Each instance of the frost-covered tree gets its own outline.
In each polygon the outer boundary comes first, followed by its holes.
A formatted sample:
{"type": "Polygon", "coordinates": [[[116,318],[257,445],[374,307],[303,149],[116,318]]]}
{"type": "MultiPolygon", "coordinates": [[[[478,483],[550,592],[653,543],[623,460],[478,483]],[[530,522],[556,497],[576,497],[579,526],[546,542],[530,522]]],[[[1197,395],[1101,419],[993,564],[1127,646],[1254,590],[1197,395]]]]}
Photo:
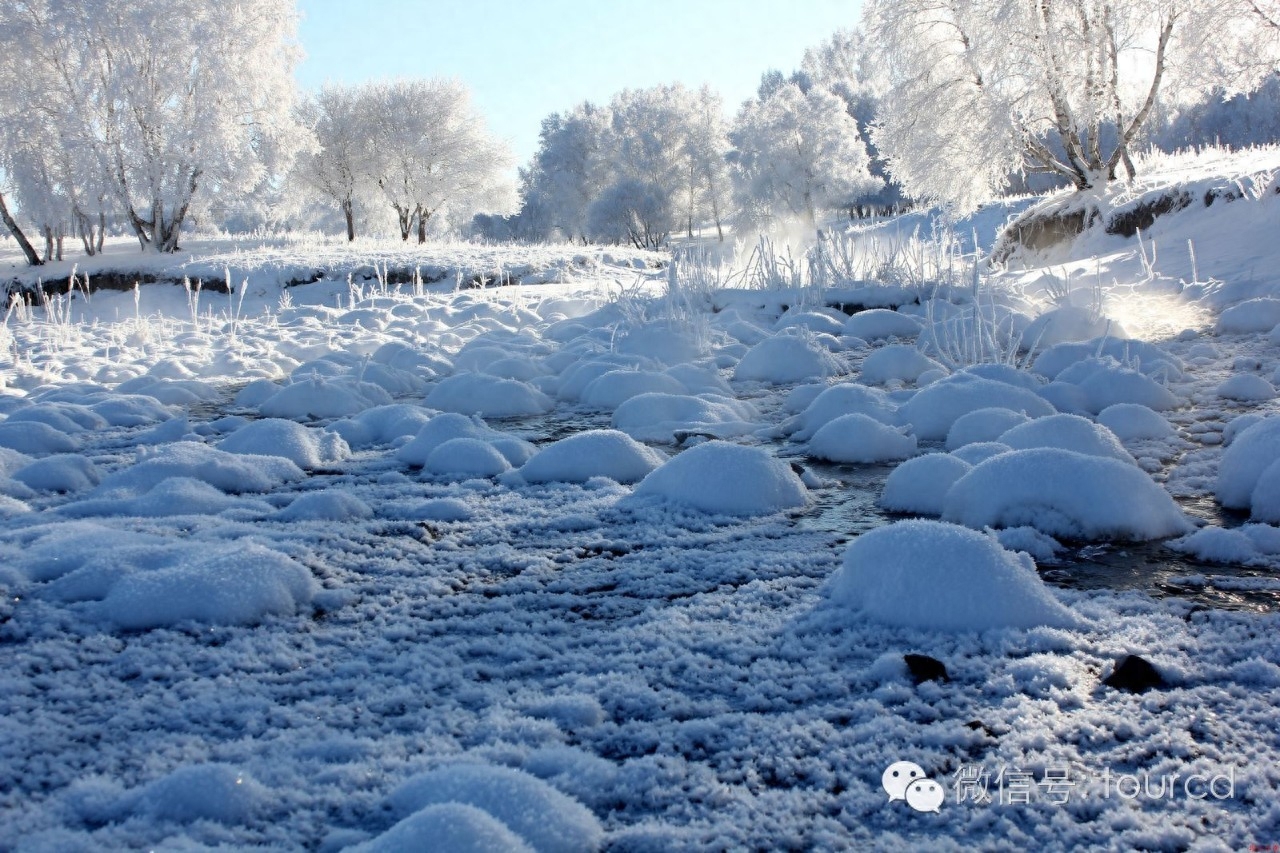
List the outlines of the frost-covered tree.
{"type": "Polygon", "coordinates": [[[676,213],[672,206],[673,197],[667,188],[652,181],[624,177],[607,187],[589,206],[587,214],[587,229],[591,239],[601,242],[618,243],[629,242],[639,249],[655,249],[664,245],[676,223],[676,213]]]}
{"type": "Polygon", "coordinates": [[[145,249],[175,251],[182,225],[203,187],[224,194],[249,192],[262,183],[270,167],[287,160],[302,135],[292,117],[293,68],[299,54],[295,40],[297,14],[293,0],[239,0],[235,3],[200,0],[100,0],[90,4],[60,0],[9,0],[0,6],[0,52],[44,69],[26,106],[58,131],[46,144],[64,146],[76,160],[83,158],[97,169],[117,206],[145,249]]]}
{"type": "Polygon", "coordinates": [[[745,211],[756,218],[790,214],[812,225],[820,211],[843,203],[846,199],[878,189],[883,183],[869,173],[869,155],[843,100],[824,88],[815,86],[806,93],[793,81],[765,90],[767,96],[746,102],[739,113],[732,136],[736,150],[736,181],[745,211]]]}
{"type": "Polygon", "coordinates": [[[523,229],[535,239],[551,239],[557,232],[563,239],[587,239],[587,208],[603,189],[609,178],[609,161],[606,149],[606,135],[613,118],[608,108],[584,102],[565,114],[554,113],[543,120],[537,150],[531,163],[522,172],[522,206],[520,215],[524,223],[523,229]]]}
{"type": "Polygon", "coordinates": [[[688,186],[686,199],[685,220],[687,235],[691,236],[694,222],[708,220],[715,226],[718,239],[724,240],[723,224],[730,212],[732,201],[732,180],[727,159],[732,146],[728,134],[728,124],[725,118],[723,100],[718,93],[704,85],[692,98],[689,105],[683,156],[688,186]]]}
{"type": "Polygon", "coordinates": [[[864,12],[867,33],[890,80],[873,138],[896,178],[911,195],[968,209],[1007,186],[1010,173],[1025,169],[1059,173],[1080,190],[1113,181],[1122,166],[1132,176],[1131,150],[1147,126],[1159,95],[1173,103],[1196,98],[1216,84],[1234,91],[1253,86],[1274,58],[1274,42],[1260,36],[1263,27],[1253,7],[1271,6],[1275,0],[880,0],[869,0],[864,12]]]}
{"type": "Polygon", "coordinates": [[[827,89],[844,101],[848,113],[857,123],[860,135],[867,147],[870,158],[869,171],[883,182],[877,190],[849,199],[847,205],[852,215],[865,216],[875,211],[891,211],[907,203],[901,187],[889,177],[886,161],[880,156],[871,137],[871,128],[877,116],[881,100],[888,83],[887,77],[871,58],[871,47],[860,29],[839,29],[822,43],[805,51],[800,71],[791,78],[806,92],[815,86],[827,89]]]}
{"type": "Polygon", "coordinates": [[[396,214],[402,239],[407,240],[416,223],[419,243],[426,242],[429,218],[445,208],[456,221],[468,221],[475,212],[508,213],[515,208],[515,189],[509,175],[513,160],[506,144],[490,134],[482,117],[472,107],[469,91],[456,79],[424,79],[372,84],[360,94],[372,135],[369,157],[375,183],[396,214]]]}
{"type": "Polygon", "coordinates": [[[357,198],[368,193],[372,186],[370,151],[373,135],[360,90],[352,87],[326,86],[318,94],[303,101],[299,108],[299,121],[312,130],[316,144],[312,150],[301,153],[296,160],[291,178],[310,193],[337,204],[344,219],[348,242],[355,239],[355,209],[357,198]]]}

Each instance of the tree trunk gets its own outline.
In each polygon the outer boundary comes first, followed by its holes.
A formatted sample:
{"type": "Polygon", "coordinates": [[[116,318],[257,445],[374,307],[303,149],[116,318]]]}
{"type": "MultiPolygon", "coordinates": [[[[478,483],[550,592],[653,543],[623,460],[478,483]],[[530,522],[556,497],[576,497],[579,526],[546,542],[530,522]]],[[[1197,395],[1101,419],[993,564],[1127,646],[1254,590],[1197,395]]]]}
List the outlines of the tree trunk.
{"type": "Polygon", "coordinates": [[[426,224],[430,214],[419,205],[416,211],[417,220],[418,244],[425,244],[426,240],[426,224]]]}
{"type": "Polygon", "coordinates": [[[342,207],[346,226],[348,242],[353,242],[355,238],[353,207],[352,201],[349,199],[342,202],[342,207]]]}
{"type": "Polygon", "coordinates": [[[106,216],[105,211],[99,211],[99,224],[96,242],[96,250],[98,254],[102,253],[105,236],[106,216]]]}
{"type": "Polygon", "coordinates": [[[12,216],[6,204],[2,193],[0,193],[0,217],[22,250],[29,266],[38,266],[43,263],[31,244],[12,216]]]}

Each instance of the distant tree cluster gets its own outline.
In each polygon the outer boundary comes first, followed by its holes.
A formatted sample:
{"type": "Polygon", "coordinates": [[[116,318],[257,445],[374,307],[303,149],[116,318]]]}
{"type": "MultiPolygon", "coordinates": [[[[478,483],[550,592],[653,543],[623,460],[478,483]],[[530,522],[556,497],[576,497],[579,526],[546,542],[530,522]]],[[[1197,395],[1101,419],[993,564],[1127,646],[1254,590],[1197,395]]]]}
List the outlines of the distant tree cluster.
{"type": "Polygon", "coordinates": [[[427,241],[429,220],[443,211],[463,221],[479,211],[511,211],[515,206],[515,193],[507,174],[514,165],[508,148],[488,133],[483,120],[472,107],[468,90],[457,80],[428,79],[327,87],[301,104],[300,119],[315,134],[315,147],[299,156],[290,178],[301,194],[333,203],[341,211],[348,240],[355,240],[358,206],[392,210],[402,239],[406,240],[416,231],[418,243],[427,241]]]}
{"type": "Polygon", "coordinates": [[[627,243],[643,248],[662,246],[673,233],[692,237],[695,228],[712,227],[721,240],[727,222],[761,225],[778,218],[796,218],[811,224],[832,208],[861,213],[901,203],[867,145],[867,130],[876,99],[875,86],[866,76],[865,45],[856,31],[842,31],[805,57],[804,69],[787,78],[777,71],[765,74],[757,97],[744,104],[732,122],[726,120],[722,98],[706,87],[694,92],[678,84],[617,93],[607,106],[586,103],[544,119],[538,149],[531,163],[521,171],[521,209],[515,217],[480,217],[474,224],[485,237],[508,239],[627,243]]]}

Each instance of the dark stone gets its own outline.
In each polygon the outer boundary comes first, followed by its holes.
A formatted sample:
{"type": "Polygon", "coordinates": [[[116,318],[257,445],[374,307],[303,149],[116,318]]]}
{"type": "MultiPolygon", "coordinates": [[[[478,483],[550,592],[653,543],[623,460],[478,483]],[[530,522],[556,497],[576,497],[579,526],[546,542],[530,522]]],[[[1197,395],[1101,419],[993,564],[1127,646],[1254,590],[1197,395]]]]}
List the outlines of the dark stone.
{"type": "Polygon", "coordinates": [[[1117,663],[1113,671],[1102,683],[1114,689],[1135,693],[1141,693],[1153,688],[1159,689],[1168,687],[1168,684],[1151,663],[1138,655],[1128,655],[1117,663]]]}
{"type": "Polygon", "coordinates": [[[927,681],[935,681],[949,682],[950,678],[944,664],[935,658],[925,655],[909,653],[904,655],[904,659],[913,682],[917,685],[927,681]]]}

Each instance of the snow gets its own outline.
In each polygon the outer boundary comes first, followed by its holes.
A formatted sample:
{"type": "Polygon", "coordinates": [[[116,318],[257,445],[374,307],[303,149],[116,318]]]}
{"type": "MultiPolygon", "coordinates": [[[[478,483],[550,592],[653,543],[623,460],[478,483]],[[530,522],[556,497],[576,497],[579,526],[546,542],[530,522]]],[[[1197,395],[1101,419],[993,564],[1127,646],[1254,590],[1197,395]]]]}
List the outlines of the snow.
{"type": "Polygon", "coordinates": [[[520,470],[521,476],[529,483],[541,483],[557,481],[572,482],[585,482],[594,477],[607,477],[620,483],[628,484],[640,481],[665,461],[657,452],[635,441],[624,433],[614,430],[587,430],[548,445],[537,452],[520,470]]]}
{"type": "Polygon", "coordinates": [[[86,490],[98,484],[100,477],[99,469],[92,461],[76,454],[59,454],[35,461],[13,472],[12,479],[36,491],[75,492],[86,490]]]}
{"type": "Polygon", "coordinates": [[[130,811],[147,813],[163,820],[183,822],[210,820],[228,824],[243,823],[265,805],[265,791],[253,778],[231,766],[216,762],[182,767],[148,784],[140,790],[124,797],[130,811]]]}
{"type": "Polygon", "coordinates": [[[1051,447],[1133,463],[1133,458],[1124,448],[1117,436],[1104,426],[1074,414],[1060,414],[1039,418],[1013,427],[998,437],[999,442],[1017,450],[1051,447]]]}
{"type": "Polygon", "coordinates": [[[898,522],[861,535],[846,549],[841,569],[831,579],[830,596],[833,603],[851,609],[851,616],[897,626],[949,631],[981,631],[999,628],[1066,627],[1079,625],[1079,618],[1057,600],[1036,574],[1034,560],[1006,550],[986,534],[943,522],[915,520],[898,522]]]}
{"type": "Polygon", "coordinates": [[[858,338],[868,341],[875,341],[890,338],[913,339],[920,335],[922,328],[922,322],[916,318],[883,308],[874,308],[851,315],[844,325],[844,334],[849,337],[858,338]]]}
{"type": "Polygon", "coordinates": [[[283,483],[304,479],[305,473],[290,460],[275,456],[249,458],[194,442],[183,441],[154,448],[138,448],[134,464],[117,470],[104,478],[94,493],[105,496],[136,495],[145,493],[164,480],[176,477],[186,477],[202,481],[222,491],[231,493],[264,492],[283,483]]]}
{"type": "Polygon", "coordinates": [[[612,427],[626,433],[636,440],[669,444],[676,442],[676,432],[707,433],[726,438],[754,431],[759,413],[747,402],[714,394],[678,395],[648,393],[636,396],[622,403],[615,411],[611,420],[612,427]]]}
{"type": "Polygon", "coordinates": [[[943,519],[976,528],[1030,526],[1050,535],[1078,539],[1150,540],[1188,533],[1190,525],[1167,492],[1136,466],[1115,459],[1052,448],[1008,451],[978,464],[950,488],[945,499],[943,519]]]}
{"type": "Polygon", "coordinates": [[[1133,403],[1117,403],[1104,409],[1097,414],[1097,422],[1108,429],[1123,442],[1145,439],[1164,439],[1174,434],[1173,428],[1163,416],[1148,407],[1133,403]]]}
{"type": "Polygon", "coordinates": [[[1249,509],[1252,505],[1253,493],[1261,477],[1280,457],[1280,418],[1269,417],[1255,422],[1236,434],[1227,449],[1223,452],[1217,476],[1215,491],[1217,499],[1223,506],[1233,509],[1249,509]]]}
{"type": "Polygon", "coordinates": [[[846,368],[838,358],[810,337],[787,334],[780,334],[755,344],[739,361],[732,376],[736,381],[754,381],[778,385],[791,384],[838,375],[846,372],[846,368]]]}
{"type": "Polygon", "coordinates": [[[970,444],[994,441],[1008,431],[1031,420],[1025,413],[1003,408],[981,408],[966,413],[955,420],[948,431],[945,444],[946,448],[953,451],[970,444]]]}
{"type": "Polygon", "coordinates": [[[318,587],[309,570],[291,559],[264,546],[248,543],[214,549],[192,547],[178,550],[164,566],[129,572],[113,584],[101,603],[102,617],[120,628],[132,630],[171,626],[188,620],[222,625],[255,623],[272,614],[292,614],[310,603],[318,587]]]}
{"type": "Polygon", "coordinates": [[[882,385],[893,381],[916,382],[922,374],[932,370],[944,370],[942,365],[922,353],[916,347],[898,344],[886,346],[876,350],[863,361],[860,370],[860,381],[871,384],[882,385]]]}
{"type": "Polygon", "coordinates": [[[472,853],[532,853],[533,848],[501,822],[482,809],[456,802],[445,802],[425,807],[404,819],[375,839],[349,848],[354,853],[415,853],[419,851],[433,849],[472,853]]]}
{"type": "Polygon", "coordinates": [[[493,477],[510,469],[511,465],[502,453],[486,441],[468,437],[452,438],[440,444],[428,456],[423,467],[424,472],[439,475],[453,475],[461,477],[493,477]]]}
{"type": "Polygon", "coordinates": [[[555,405],[548,396],[527,383],[475,373],[463,373],[448,378],[437,384],[425,398],[426,405],[443,411],[497,418],[525,416],[545,413],[555,405]]]}
{"type": "Polygon", "coordinates": [[[1002,408],[1034,418],[1055,413],[1051,405],[1028,389],[963,373],[938,381],[922,389],[900,407],[898,414],[902,421],[911,425],[919,440],[942,441],[946,438],[952,426],[961,416],[980,409],[1002,408]]]}
{"type": "Polygon", "coordinates": [[[865,414],[855,413],[838,417],[828,422],[815,432],[807,445],[807,452],[816,458],[845,463],[870,463],[901,460],[914,455],[918,446],[915,436],[905,434],[865,414]]]}
{"type": "Polygon", "coordinates": [[[813,437],[820,429],[841,416],[852,414],[863,414],[887,424],[895,422],[895,408],[882,391],[851,383],[840,383],[829,387],[813,386],[818,392],[797,416],[784,422],[782,429],[797,441],[805,441],[813,437]]]}
{"type": "Polygon", "coordinates": [[[1263,377],[1249,373],[1239,373],[1222,382],[1216,389],[1215,393],[1219,396],[1232,400],[1250,402],[1259,402],[1273,399],[1276,395],[1276,388],[1263,377]]]}
{"type": "Polygon", "coordinates": [[[350,455],[350,447],[337,433],[305,427],[293,421],[265,417],[245,425],[217,443],[217,448],[225,452],[244,455],[283,457],[303,469],[313,469],[338,462],[350,455]]]}
{"type": "Polygon", "coordinates": [[[406,815],[432,805],[455,803],[471,806],[489,815],[539,853],[574,853],[598,850],[603,842],[603,832],[596,817],[581,804],[544,782],[522,771],[504,767],[467,764],[445,766],[411,778],[398,787],[387,800],[395,814],[406,815]]]}
{"type": "Polygon", "coordinates": [[[710,440],[679,454],[648,475],[635,489],[635,498],[652,496],[710,513],[747,516],[768,514],[806,506],[809,501],[807,490],[790,466],[763,449],[710,440]]]}
{"type": "Polygon", "coordinates": [[[884,488],[879,500],[879,505],[888,511],[940,517],[944,512],[946,494],[954,483],[971,470],[972,464],[952,454],[940,453],[930,453],[911,459],[896,467],[886,480],[884,488]]]}
{"type": "Polygon", "coordinates": [[[1228,335],[1269,332],[1280,323],[1280,299],[1268,297],[1245,300],[1224,310],[1219,314],[1216,326],[1216,333],[1228,335]]]}

